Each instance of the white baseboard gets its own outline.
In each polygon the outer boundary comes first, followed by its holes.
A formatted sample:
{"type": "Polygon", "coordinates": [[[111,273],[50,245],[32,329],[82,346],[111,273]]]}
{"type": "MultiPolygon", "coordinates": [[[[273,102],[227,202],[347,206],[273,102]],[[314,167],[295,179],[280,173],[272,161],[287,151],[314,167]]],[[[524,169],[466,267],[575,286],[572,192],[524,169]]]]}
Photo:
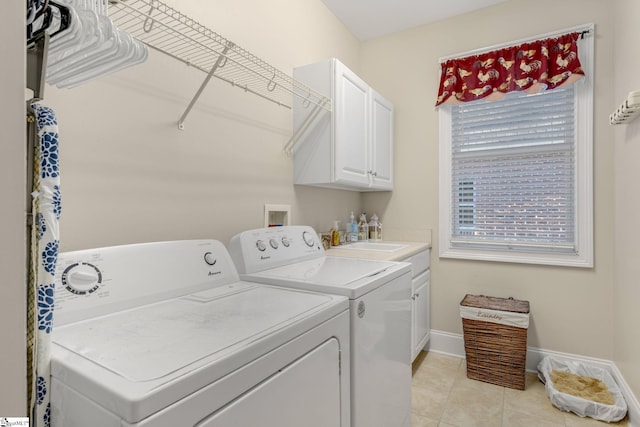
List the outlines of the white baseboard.
{"type": "MultiPolygon", "coordinates": [[[[528,347],[526,359],[526,370],[532,372],[537,372],[537,365],[544,357],[549,356],[560,359],[574,361],[607,370],[613,377],[620,388],[628,406],[628,413],[629,427],[640,427],[640,404],[626,382],[615,364],[611,361],[600,359],[536,348],[528,347]]],[[[465,359],[464,340],[462,334],[454,334],[442,331],[431,330],[430,335],[430,339],[424,349],[428,351],[445,354],[465,359]]]]}
{"type": "Polygon", "coordinates": [[[458,357],[465,358],[464,341],[462,335],[450,333],[442,331],[437,331],[432,329],[430,332],[430,338],[424,349],[426,350],[458,357]]]}

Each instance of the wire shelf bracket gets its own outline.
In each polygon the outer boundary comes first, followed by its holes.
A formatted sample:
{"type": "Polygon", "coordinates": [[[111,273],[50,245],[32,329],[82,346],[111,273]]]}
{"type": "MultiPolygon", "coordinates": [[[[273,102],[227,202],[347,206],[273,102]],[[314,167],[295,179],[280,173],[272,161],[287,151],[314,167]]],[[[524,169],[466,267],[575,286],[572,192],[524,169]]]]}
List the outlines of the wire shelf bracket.
{"type": "Polygon", "coordinates": [[[331,112],[331,100],[277,69],[251,53],[175,9],[157,0],[109,0],[109,17],[120,28],[154,49],[201,71],[207,75],[182,116],[178,122],[178,128],[183,130],[185,120],[212,77],[217,78],[243,90],[270,101],[282,107],[291,109],[293,97],[303,98],[305,105],[314,105],[331,112]]]}

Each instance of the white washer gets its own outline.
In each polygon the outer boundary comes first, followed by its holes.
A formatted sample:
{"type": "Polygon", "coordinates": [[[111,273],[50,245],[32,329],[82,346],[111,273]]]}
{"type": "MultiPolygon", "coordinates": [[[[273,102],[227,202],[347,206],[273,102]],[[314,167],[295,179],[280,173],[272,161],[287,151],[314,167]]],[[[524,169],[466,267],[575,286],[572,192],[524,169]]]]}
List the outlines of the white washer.
{"type": "Polygon", "coordinates": [[[121,246],[63,253],[59,257],[55,287],[56,307],[52,343],[52,426],[57,427],[191,426],[204,427],[228,427],[258,425],[271,427],[328,426],[350,426],[349,385],[349,323],[347,298],[240,281],[228,252],[220,242],[211,239],[121,246]]]}
{"type": "Polygon", "coordinates": [[[230,253],[243,280],[267,283],[274,285],[344,295],[350,298],[351,344],[351,405],[352,427],[391,427],[410,426],[411,419],[411,268],[409,263],[377,261],[326,256],[316,233],[312,228],[304,226],[286,226],[245,231],[233,237],[228,245],[230,253]]]}

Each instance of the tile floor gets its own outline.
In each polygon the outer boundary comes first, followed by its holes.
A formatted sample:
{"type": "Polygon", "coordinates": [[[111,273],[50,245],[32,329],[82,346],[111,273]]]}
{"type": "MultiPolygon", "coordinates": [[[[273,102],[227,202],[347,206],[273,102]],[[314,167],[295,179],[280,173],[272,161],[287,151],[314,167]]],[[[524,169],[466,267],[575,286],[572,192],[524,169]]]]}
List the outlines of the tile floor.
{"type": "Polygon", "coordinates": [[[412,427],[588,427],[627,426],[626,419],[616,423],[607,423],[588,418],[582,418],[574,414],[563,412],[552,406],[547,396],[544,386],[534,373],[527,373],[526,389],[522,391],[473,380],[466,378],[466,367],[463,359],[430,352],[422,354],[414,361],[412,387],[412,427]]]}

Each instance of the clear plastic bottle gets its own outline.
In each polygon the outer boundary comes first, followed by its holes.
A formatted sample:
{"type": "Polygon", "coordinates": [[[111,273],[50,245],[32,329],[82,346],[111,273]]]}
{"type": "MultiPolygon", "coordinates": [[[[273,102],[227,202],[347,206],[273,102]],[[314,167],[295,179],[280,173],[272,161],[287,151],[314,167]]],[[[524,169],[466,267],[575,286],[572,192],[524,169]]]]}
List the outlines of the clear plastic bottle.
{"type": "Polygon", "coordinates": [[[331,246],[339,246],[340,244],[339,220],[335,220],[333,228],[332,226],[331,235],[331,246]]]}
{"type": "Polygon", "coordinates": [[[366,241],[368,240],[369,232],[369,226],[366,219],[366,213],[362,213],[360,217],[360,220],[358,224],[358,240],[361,241],[366,241]]]}
{"type": "Polygon", "coordinates": [[[378,222],[378,218],[376,214],[374,213],[371,218],[371,220],[369,223],[369,239],[373,241],[377,241],[381,240],[381,236],[380,223],[378,222]]]}

